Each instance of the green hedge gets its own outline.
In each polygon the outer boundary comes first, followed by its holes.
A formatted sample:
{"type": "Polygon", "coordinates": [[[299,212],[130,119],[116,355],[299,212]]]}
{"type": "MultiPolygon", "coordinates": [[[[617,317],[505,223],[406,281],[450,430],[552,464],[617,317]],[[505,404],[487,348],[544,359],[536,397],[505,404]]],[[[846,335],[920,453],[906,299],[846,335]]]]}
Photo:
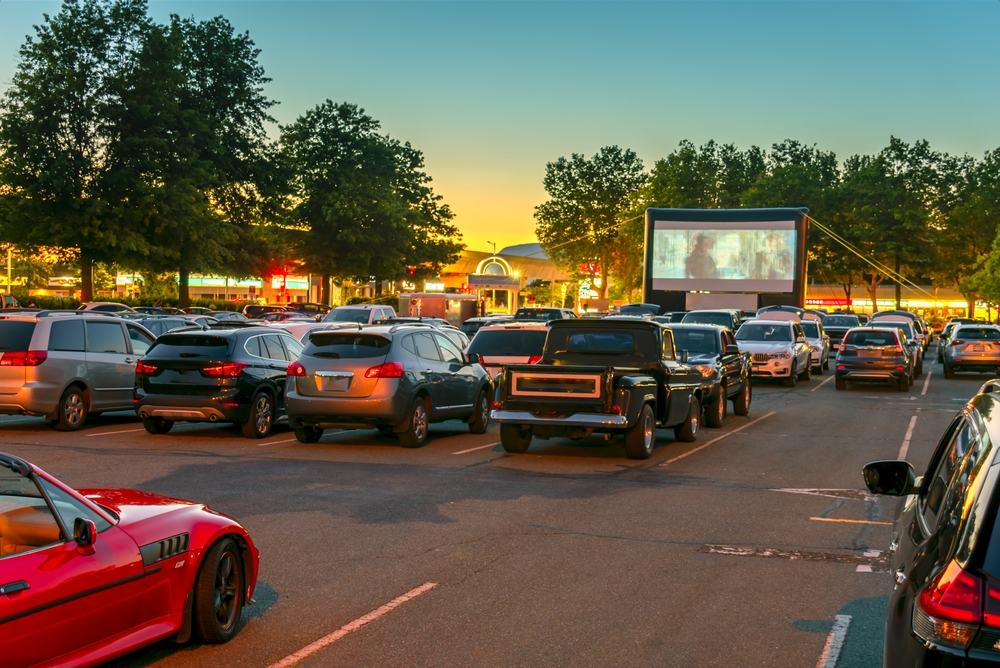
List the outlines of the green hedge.
{"type": "MultiPolygon", "coordinates": [[[[20,293],[14,292],[14,296],[23,307],[33,304],[38,308],[49,309],[76,309],[83,303],[76,298],[48,296],[32,296],[27,293],[20,293]]],[[[99,297],[97,301],[121,303],[132,307],[141,306],[163,306],[178,307],[179,299],[165,299],[159,300],[141,297],[135,298],[99,297]]],[[[224,300],[191,300],[191,306],[203,307],[218,311],[240,311],[246,303],[235,303],[224,300]]]]}

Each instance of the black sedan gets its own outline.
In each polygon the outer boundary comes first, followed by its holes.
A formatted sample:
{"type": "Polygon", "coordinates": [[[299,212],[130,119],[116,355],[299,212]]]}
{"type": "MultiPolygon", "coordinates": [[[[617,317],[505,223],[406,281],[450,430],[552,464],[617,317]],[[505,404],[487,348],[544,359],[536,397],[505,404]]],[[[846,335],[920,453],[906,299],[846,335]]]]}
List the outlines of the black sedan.
{"type": "Polygon", "coordinates": [[[976,666],[1000,664],[1000,534],[997,530],[998,516],[997,470],[1000,463],[1000,451],[994,445],[1000,437],[1000,383],[987,383],[950,424],[920,479],[916,477],[913,466],[904,461],[876,461],[864,467],[865,482],[870,492],[900,497],[893,526],[889,568],[896,583],[889,600],[883,666],[976,666]]]}
{"type": "Polygon", "coordinates": [[[714,325],[684,324],[672,324],[668,327],[674,334],[675,347],[679,351],[687,351],[688,364],[701,373],[702,379],[702,393],[706,424],[710,427],[722,427],[727,411],[727,400],[732,400],[734,413],[741,416],[748,415],[752,396],[751,378],[752,374],[752,363],[749,352],[740,352],[731,329],[714,325]]]}

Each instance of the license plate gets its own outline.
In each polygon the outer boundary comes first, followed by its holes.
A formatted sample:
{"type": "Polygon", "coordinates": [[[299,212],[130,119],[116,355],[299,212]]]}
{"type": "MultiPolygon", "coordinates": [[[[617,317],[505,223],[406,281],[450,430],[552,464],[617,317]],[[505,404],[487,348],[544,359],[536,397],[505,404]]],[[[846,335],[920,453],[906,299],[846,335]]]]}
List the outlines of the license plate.
{"type": "Polygon", "coordinates": [[[975,352],[983,352],[985,349],[983,345],[974,345],[971,349],[975,352]]]}
{"type": "Polygon", "coordinates": [[[840,348],[840,344],[836,343],[835,342],[832,346],[833,349],[838,349],[840,348]]]}
{"type": "Polygon", "coordinates": [[[866,350],[862,349],[858,351],[860,357],[871,357],[869,358],[878,357],[882,356],[882,350],[866,350]]]}

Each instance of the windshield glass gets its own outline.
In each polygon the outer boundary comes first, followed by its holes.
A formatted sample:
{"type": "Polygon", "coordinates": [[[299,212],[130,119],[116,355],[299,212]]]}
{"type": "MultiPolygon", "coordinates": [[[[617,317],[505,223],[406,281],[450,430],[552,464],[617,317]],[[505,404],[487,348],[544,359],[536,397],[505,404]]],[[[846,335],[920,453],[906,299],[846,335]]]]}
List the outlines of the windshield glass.
{"type": "Polygon", "coordinates": [[[483,330],[478,332],[471,344],[468,351],[470,355],[491,356],[522,356],[529,357],[541,355],[544,347],[547,331],[541,330],[483,330]]]}
{"type": "Polygon", "coordinates": [[[792,341],[790,328],[786,325],[745,324],[741,327],[736,336],[736,340],[747,341],[788,342],[792,341]]]}
{"type": "Polygon", "coordinates": [[[365,309],[334,309],[324,318],[323,322],[356,322],[362,324],[367,324],[369,320],[370,311],[365,309]]]}
{"type": "Polygon", "coordinates": [[[801,325],[806,337],[811,338],[820,338],[819,328],[819,324],[814,321],[802,321],[801,325]]]}
{"type": "Polygon", "coordinates": [[[824,319],[823,323],[825,328],[834,327],[854,327],[859,326],[860,322],[856,316],[832,315],[824,319]]]}
{"type": "Polygon", "coordinates": [[[724,313],[689,313],[684,316],[682,323],[703,324],[711,324],[729,327],[732,325],[732,317],[724,313]]]}
{"type": "Polygon", "coordinates": [[[961,328],[955,338],[961,340],[973,340],[1000,341],[1000,331],[993,329],[979,329],[961,328]]]}
{"type": "Polygon", "coordinates": [[[676,327],[672,328],[676,350],[686,350],[690,353],[711,354],[719,353],[718,336],[716,332],[703,330],[687,330],[676,327]]]}

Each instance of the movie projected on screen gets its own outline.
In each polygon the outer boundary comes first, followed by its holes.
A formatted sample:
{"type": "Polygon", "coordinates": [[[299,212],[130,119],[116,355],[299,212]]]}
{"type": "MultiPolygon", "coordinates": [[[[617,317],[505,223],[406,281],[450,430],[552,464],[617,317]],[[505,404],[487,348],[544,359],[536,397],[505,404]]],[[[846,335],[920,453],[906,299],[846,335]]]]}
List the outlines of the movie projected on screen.
{"type": "Polygon", "coordinates": [[[731,222],[654,221],[652,235],[652,288],[658,290],[781,293],[792,292],[796,269],[796,234],[795,221],[731,222]]]}

